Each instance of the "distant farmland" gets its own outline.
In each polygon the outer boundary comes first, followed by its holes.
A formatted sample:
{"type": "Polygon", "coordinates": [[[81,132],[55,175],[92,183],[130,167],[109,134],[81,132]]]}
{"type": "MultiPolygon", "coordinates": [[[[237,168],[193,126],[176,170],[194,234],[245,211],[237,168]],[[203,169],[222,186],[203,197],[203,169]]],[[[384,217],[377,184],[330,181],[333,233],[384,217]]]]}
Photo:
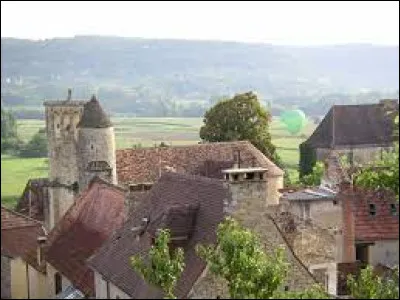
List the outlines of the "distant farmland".
{"type": "MultiPolygon", "coordinates": [[[[178,145],[196,144],[199,140],[199,130],[202,123],[202,118],[113,118],[117,147],[118,149],[136,146],[147,147],[157,145],[163,142],[173,146],[178,145]]],[[[21,195],[26,183],[30,178],[47,177],[47,159],[24,159],[2,155],[1,180],[1,193],[2,203],[10,207],[14,205],[17,198],[21,195]]],[[[286,130],[284,125],[278,119],[274,119],[271,126],[271,134],[273,139],[273,143],[277,146],[278,151],[292,179],[297,177],[297,167],[299,158],[298,145],[308,137],[315,128],[315,125],[311,122],[304,128],[302,132],[294,136],[289,134],[286,130]]],[[[23,140],[28,141],[39,129],[45,127],[44,120],[18,120],[18,134],[23,140]]]]}

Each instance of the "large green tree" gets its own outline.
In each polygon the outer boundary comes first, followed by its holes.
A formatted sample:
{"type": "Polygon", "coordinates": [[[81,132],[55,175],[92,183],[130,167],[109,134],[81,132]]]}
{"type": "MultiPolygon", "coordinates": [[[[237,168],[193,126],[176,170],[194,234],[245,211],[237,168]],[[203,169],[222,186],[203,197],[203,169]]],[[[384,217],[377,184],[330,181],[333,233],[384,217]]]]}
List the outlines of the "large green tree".
{"type": "Polygon", "coordinates": [[[200,138],[205,141],[212,142],[235,141],[248,140],[264,154],[278,165],[282,166],[281,162],[274,146],[271,141],[271,136],[269,131],[269,127],[271,120],[271,114],[261,106],[256,94],[251,92],[240,94],[236,94],[233,98],[220,101],[208,110],[206,112],[203,120],[204,124],[200,130],[200,138]]]}
{"type": "Polygon", "coordinates": [[[48,143],[46,133],[44,128],[42,128],[35,134],[33,136],[29,142],[23,146],[20,150],[20,156],[25,157],[47,157],[48,153],[48,143]]]}

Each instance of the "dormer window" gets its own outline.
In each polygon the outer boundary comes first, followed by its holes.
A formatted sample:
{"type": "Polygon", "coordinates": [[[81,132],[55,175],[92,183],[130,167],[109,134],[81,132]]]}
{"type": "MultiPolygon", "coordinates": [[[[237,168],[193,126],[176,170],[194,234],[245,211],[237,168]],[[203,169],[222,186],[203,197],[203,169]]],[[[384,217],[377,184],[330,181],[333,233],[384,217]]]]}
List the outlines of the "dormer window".
{"type": "Polygon", "coordinates": [[[375,216],[376,214],[376,205],[371,203],[370,205],[369,203],[369,215],[371,216],[375,216]]]}

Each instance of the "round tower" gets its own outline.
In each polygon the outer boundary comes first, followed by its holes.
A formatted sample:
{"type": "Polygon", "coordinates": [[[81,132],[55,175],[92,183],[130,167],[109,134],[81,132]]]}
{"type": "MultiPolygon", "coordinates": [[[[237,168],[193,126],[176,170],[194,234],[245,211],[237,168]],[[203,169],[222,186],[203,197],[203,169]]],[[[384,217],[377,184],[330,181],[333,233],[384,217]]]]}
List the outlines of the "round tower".
{"type": "Polygon", "coordinates": [[[77,157],[79,173],[79,192],[85,189],[93,177],[98,176],[111,183],[117,184],[116,168],[115,139],[113,126],[109,118],[104,112],[95,96],[92,96],[91,100],[84,105],[83,113],[80,121],[77,126],[78,128],[78,146],[77,157]]]}

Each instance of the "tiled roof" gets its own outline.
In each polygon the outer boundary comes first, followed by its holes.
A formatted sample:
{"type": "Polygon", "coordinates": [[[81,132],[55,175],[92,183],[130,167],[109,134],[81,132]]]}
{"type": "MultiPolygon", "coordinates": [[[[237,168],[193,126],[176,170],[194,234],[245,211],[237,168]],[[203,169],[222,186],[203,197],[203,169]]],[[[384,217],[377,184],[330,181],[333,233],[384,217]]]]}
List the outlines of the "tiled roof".
{"type": "Polygon", "coordinates": [[[27,184],[21,197],[17,205],[15,210],[20,213],[33,218],[40,221],[44,221],[44,214],[45,210],[48,206],[49,197],[48,188],[47,186],[50,181],[46,178],[38,178],[34,179],[30,179],[27,184]],[[29,209],[29,202],[31,207],[29,209]],[[30,196],[29,191],[31,191],[30,196]]]}
{"type": "Polygon", "coordinates": [[[256,148],[249,141],[241,141],[237,142],[232,142],[210,143],[187,146],[183,146],[152,148],[127,149],[117,150],[116,155],[117,170],[118,182],[121,184],[151,182],[155,182],[159,176],[160,170],[164,172],[171,166],[176,172],[203,176],[213,178],[223,178],[220,170],[231,168],[235,161],[234,156],[239,149],[240,153],[241,167],[263,167],[268,169],[267,173],[271,176],[279,176],[283,175],[283,171],[267,158],[256,148]]]}
{"type": "Polygon", "coordinates": [[[293,201],[302,200],[300,201],[307,200],[324,200],[331,199],[335,198],[336,194],[335,192],[329,190],[329,189],[318,187],[315,187],[311,188],[307,188],[303,189],[293,192],[287,192],[282,195],[282,199],[285,200],[293,201]]]}
{"type": "Polygon", "coordinates": [[[356,189],[356,191],[353,202],[353,208],[355,228],[355,239],[358,241],[369,241],[399,239],[399,205],[395,198],[395,196],[390,193],[364,191],[360,189],[356,189]],[[370,212],[370,204],[375,205],[376,214],[371,216],[370,212]],[[394,205],[396,214],[392,215],[391,210],[391,205],[394,205]]]}
{"type": "Polygon", "coordinates": [[[74,286],[88,296],[94,296],[94,278],[93,273],[87,266],[85,262],[87,258],[91,256],[95,250],[99,248],[108,237],[123,224],[124,218],[124,190],[95,177],[91,182],[86,190],[76,199],[74,203],[64,216],[50,233],[48,239],[48,244],[46,254],[46,260],[62,274],[70,280],[74,286]]]}
{"type": "Polygon", "coordinates": [[[37,264],[37,237],[46,235],[41,223],[16,212],[1,206],[1,238],[2,252],[6,253],[9,256],[16,257],[20,257],[33,267],[42,272],[46,271],[37,264]]]}
{"type": "MultiPolygon", "coordinates": [[[[329,148],[333,146],[368,145],[377,145],[386,146],[394,141],[393,132],[393,121],[387,113],[386,105],[381,104],[366,104],[362,105],[334,105],[327,114],[313,133],[305,143],[312,145],[314,147],[329,148]]],[[[399,106],[397,100],[397,111],[399,106]]]]}
{"type": "MultiPolygon", "coordinates": [[[[185,252],[185,269],[179,280],[175,291],[178,298],[185,298],[195,282],[199,278],[206,264],[196,255],[195,245],[199,243],[207,244],[216,242],[216,227],[222,220],[224,215],[223,204],[225,199],[229,201],[230,195],[228,190],[221,181],[204,177],[172,173],[164,173],[154,185],[140,205],[133,213],[125,225],[104,244],[89,261],[91,267],[130,296],[137,299],[151,298],[155,299],[161,297],[161,292],[149,287],[131,267],[128,260],[132,255],[141,254],[146,254],[151,246],[151,233],[146,230],[139,240],[135,239],[137,232],[130,229],[140,226],[143,218],[147,217],[150,221],[146,228],[154,230],[154,223],[158,222],[160,216],[167,212],[171,207],[175,207],[172,214],[168,213],[162,224],[169,224],[172,216],[182,215],[178,212],[188,211],[176,209],[176,206],[183,206],[188,205],[197,209],[194,227],[190,238],[183,247],[185,252]]],[[[181,225],[187,227],[187,223],[191,218],[179,218],[181,225]]],[[[181,231],[176,228],[172,230],[181,231]]]]}

